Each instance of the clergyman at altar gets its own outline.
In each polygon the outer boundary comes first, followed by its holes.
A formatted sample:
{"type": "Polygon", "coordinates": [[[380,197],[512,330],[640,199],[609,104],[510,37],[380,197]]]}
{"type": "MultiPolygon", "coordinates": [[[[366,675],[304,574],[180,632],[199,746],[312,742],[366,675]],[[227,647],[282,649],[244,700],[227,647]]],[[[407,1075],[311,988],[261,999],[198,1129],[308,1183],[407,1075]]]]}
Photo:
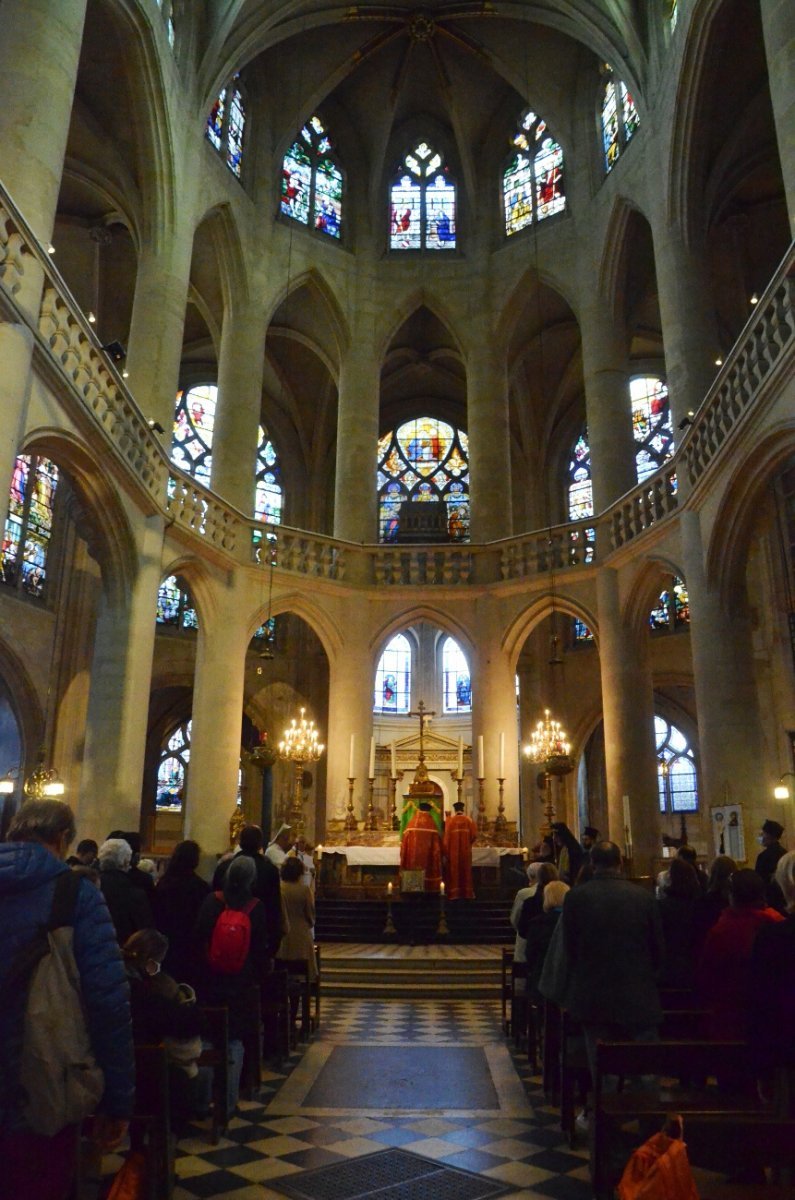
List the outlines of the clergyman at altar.
{"type": "Polygon", "coordinates": [[[472,872],[472,847],[478,835],[476,823],[465,814],[463,801],[456,801],[453,806],[455,814],[446,821],[442,848],[447,899],[453,900],[474,898],[474,892],[472,872]]]}
{"type": "Polygon", "coordinates": [[[402,870],[423,870],[425,874],[425,892],[439,892],[442,874],[441,867],[441,839],[428,802],[424,801],[420,803],[419,810],[411,819],[403,836],[401,844],[400,866],[402,870]]]}

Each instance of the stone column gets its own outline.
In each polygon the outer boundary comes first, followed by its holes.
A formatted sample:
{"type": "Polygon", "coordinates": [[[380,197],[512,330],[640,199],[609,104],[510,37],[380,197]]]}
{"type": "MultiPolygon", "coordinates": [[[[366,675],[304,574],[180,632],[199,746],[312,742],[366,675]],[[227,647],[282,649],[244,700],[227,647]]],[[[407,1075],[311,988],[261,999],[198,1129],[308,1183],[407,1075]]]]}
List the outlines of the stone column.
{"type": "MultiPolygon", "coordinates": [[[[519,823],[519,735],[514,671],[507,655],[501,647],[497,621],[483,611],[478,622],[478,643],[475,648],[472,672],[473,681],[472,696],[473,779],[477,778],[479,736],[484,738],[485,774],[484,795],[488,820],[491,827],[498,812],[498,783],[501,735],[504,735],[505,780],[503,798],[506,820],[519,823]]],[[[478,800],[477,783],[473,782],[473,816],[477,818],[478,800]]]]}
{"type": "MultiPolygon", "coordinates": [[[[345,816],[348,799],[348,780],[350,765],[351,736],[354,736],[354,812],[357,819],[363,818],[367,811],[369,749],[373,726],[374,664],[365,632],[367,628],[364,604],[354,603],[345,607],[352,638],[330,661],[329,680],[329,726],[327,736],[327,794],[326,811],[327,819],[338,819],[345,816]]],[[[326,830],[315,829],[316,839],[322,841],[326,830]]]]}
{"type": "Polygon", "coordinates": [[[141,814],[141,797],[155,630],[156,601],[160,578],[163,530],[162,518],[155,516],[144,521],[139,538],[138,570],[129,595],[120,603],[103,594],[99,607],[92,664],[78,818],[82,831],[101,840],[111,828],[139,829],[141,814]]]}
{"type": "Polygon", "coordinates": [[[253,515],[254,508],[257,443],[261,411],[266,329],[265,314],[261,306],[239,309],[227,309],[224,317],[218,375],[218,398],[215,422],[211,479],[213,490],[247,516],[253,515]]]}
{"type": "Polygon", "coordinates": [[[594,507],[597,514],[603,511],[622,495],[633,488],[637,482],[629,387],[628,340],[625,330],[616,321],[603,297],[594,291],[592,281],[583,285],[583,302],[579,312],[588,434],[591,455],[594,507]]]}
{"type": "Polygon", "coordinates": [[[790,235],[795,222],[795,72],[792,67],[795,62],[795,10],[790,0],[761,0],[761,16],[767,59],[769,85],[790,223],[790,235]]]}
{"type": "Polygon", "coordinates": [[[475,328],[472,347],[467,357],[467,430],[469,441],[470,505],[470,538],[473,543],[484,543],[511,536],[513,516],[511,470],[509,401],[506,359],[493,334],[484,322],[475,328]]]}
{"type": "Polygon", "coordinates": [[[646,641],[634,635],[622,620],[617,572],[611,568],[601,568],[597,576],[597,594],[599,625],[599,645],[605,744],[609,838],[624,847],[624,796],[629,798],[634,874],[649,873],[652,857],[659,852],[659,808],[652,676],[646,658],[646,641]]]}
{"type": "Polygon", "coordinates": [[[248,643],[245,608],[233,581],[215,595],[217,602],[199,625],[193,698],[190,764],[188,768],[185,830],[187,835],[201,845],[203,862],[207,863],[229,846],[229,824],[236,802],[241,745],[246,650],[248,643]]]}
{"type": "Polygon", "coordinates": [[[160,437],[167,449],[171,446],[176,393],[178,389],[193,240],[193,229],[186,216],[180,213],[179,224],[162,235],[161,244],[146,243],[142,248],[139,259],[127,352],[128,385],[145,416],[158,422],[165,431],[160,437]]]}
{"type": "MultiPolygon", "coordinates": [[[[752,807],[757,796],[762,803],[757,815],[763,820],[764,799],[770,796],[763,768],[763,738],[759,714],[749,621],[745,616],[727,611],[714,585],[707,579],[699,516],[698,512],[682,511],[680,521],[684,567],[690,602],[690,632],[699,732],[699,801],[702,812],[722,803],[741,803],[752,807]]],[[[751,857],[750,837],[752,828],[746,815],[746,837],[751,857]]]]}
{"type": "Polygon", "coordinates": [[[713,381],[717,370],[715,361],[720,349],[714,308],[705,258],[701,250],[686,246],[678,229],[666,224],[662,216],[658,214],[653,227],[654,250],[667,379],[675,444],[683,437],[678,425],[691,412],[697,410],[713,381]]]}
{"type": "Polygon", "coordinates": [[[379,432],[380,364],[376,353],[373,315],[366,310],[360,313],[357,325],[352,331],[351,341],[342,358],[338,391],[334,525],[334,537],[360,543],[373,543],[377,541],[376,455],[379,432]]]}
{"type": "Polygon", "coordinates": [[[29,395],[33,337],[31,330],[25,325],[2,321],[0,325],[0,411],[4,415],[0,425],[0,534],[5,528],[5,522],[8,514],[9,488],[14,465],[23,431],[29,395]]]}

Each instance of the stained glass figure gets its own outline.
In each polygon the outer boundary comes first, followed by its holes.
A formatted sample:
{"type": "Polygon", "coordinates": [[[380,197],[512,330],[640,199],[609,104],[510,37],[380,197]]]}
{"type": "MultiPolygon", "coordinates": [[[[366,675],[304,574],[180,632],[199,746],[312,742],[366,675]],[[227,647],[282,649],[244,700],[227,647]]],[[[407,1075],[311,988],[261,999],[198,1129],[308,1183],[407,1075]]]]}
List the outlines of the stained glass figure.
{"type": "Polygon", "coordinates": [[[277,525],[281,523],[283,500],[283,494],[281,480],[281,470],[276,450],[263,427],[259,425],[258,434],[258,448],[256,466],[255,511],[255,519],[277,525]]]}
{"type": "Polygon", "coordinates": [[[581,619],[574,617],[572,621],[573,640],[575,645],[591,644],[594,640],[594,635],[590,628],[581,619]]]}
{"type": "Polygon", "coordinates": [[[692,748],[682,731],[660,715],[655,715],[654,721],[658,768],[658,791],[660,812],[695,812],[699,808],[696,764],[692,748]]]}
{"type": "Polygon", "coordinates": [[[668,584],[661,592],[649,615],[649,624],[652,631],[657,632],[663,631],[667,632],[688,625],[690,621],[689,598],[686,586],[683,580],[677,576],[673,576],[668,584]]]}
{"type": "Polygon", "coordinates": [[[379,540],[383,542],[395,541],[398,533],[400,504],[405,500],[436,501],[441,500],[446,504],[449,536],[456,541],[467,541],[469,534],[469,500],[468,439],[464,432],[432,417],[422,417],[407,422],[380,438],[378,443],[377,478],[379,512],[379,540]]]}
{"type": "Polygon", "coordinates": [[[198,618],[188,590],[182,581],[176,576],[169,576],[162,581],[158,590],[156,613],[156,626],[193,631],[198,630],[198,618]]]}
{"type": "Polygon", "coordinates": [[[0,577],[4,583],[20,589],[32,597],[40,598],[44,595],[47,572],[47,561],[53,526],[54,500],[59,478],[58,468],[48,459],[25,455],[16,457],[9,493],[9,505],[0,552],[0,577]]]}
{"type": "Polygon", "coordinates": [[[566,203],[564,191],[562,147],[551,136],[544,120],[528,109],[523,115],[512,141],[512,153],[503,173],[503,205],[506,235],[511,235],[529,226],[532,222],[534,211],[538,221],[563,210],[566,203]]]}
{"type": "Polygon", "coordinates": [[[380,658],[376,672],[374,694],[374,712],[408,713],[410,705],[411,667],[411,646],[404,634],[397,634],[387,644],[380,658]]]}
{"type": "Polygon", "coordinates": [[[636,466],[638,483],[642,481],[655,472],[673,455],[675,447],[672,426],[668,389],[663,381],[656,377],[644,376],[631,379],[630,390],[633,430],[636,446],[636,466]]]}
{"type": "Polygon", "coordinates": [[[319,117],[315,114],[301,130],[299,136],[287,152],[282,161],[280,210],[282,214],[335,239],[340,239],[342,227],[343,178],[327,133],[319,117]]]}
{"type": "Polygon", "coordinates": [[[602,92],[601,111],[602,141],[606,173],[610,171],[638,127],[640,122],[639,114],[634,98],[623,81],[616,81],[611,68],[605,64],[603,69],[605,77],[602,92]]]}
{"type": "Polygon", "coordinates": [[[454,250],[456,246],[457,189],[442,156],[423,141],[416,145],[401,161],[390,189],[390,250],[454,250]]]}
{"type": "Polygon", "coordinates": [[[213,385],[203,385],[177,394],[170,460],[202,484],[209,487],[212,463],[212,446],[217,398],[217,387],[213,385]]]}
{"type": "Polygon", "coordinates": [[[471,694],[471,676],[466,658],[459,644],[451,637],[447,637],[443,643],[442,654],[443,689],[443,712],[448,713],[471,712],[472,699],[471,694]]]}
{"type": "Polygon", "coordinates": [[[155,802],[157,809],[165,809],[177,812],[182,808],[186,775],[190,757],[190,749],[192,722],[189,718],[180,724],[171,734],[162,748],[158,764],[155,802]]]}
{"type": "Polygon", "coordinates": [[[228,167],[239,179],[242,171],[244,132],[246,119],[245,103],[237,74],[228,85],[222,89],[214,102],[207,119],[206,136],[216,150],[223,156],[228,167]]]}
{"type": "Polygon", "coordinates": [[[587,428],[578,437],[570,454],[568,472],[568,510],[569,520],[575,521],[590,517],[594,515],[590,449],[588,441],[587,428]]]}

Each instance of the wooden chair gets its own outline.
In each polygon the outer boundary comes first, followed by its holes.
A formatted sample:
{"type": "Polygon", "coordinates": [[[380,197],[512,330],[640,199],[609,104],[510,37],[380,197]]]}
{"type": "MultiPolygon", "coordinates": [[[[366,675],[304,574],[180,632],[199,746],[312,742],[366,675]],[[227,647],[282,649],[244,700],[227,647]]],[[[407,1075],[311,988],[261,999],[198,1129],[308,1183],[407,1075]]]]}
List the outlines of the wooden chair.
{"type": "Polygon", "coordinates": [[[792,1196],[795,1170],[795,1119],[788,1117],[718,1115],[704,1116],[687,1116],[685,1124],[685,1138],[691,1163],[713,1171],[731,1174],[747,1171],[749,1166],[759,1169],[771,1169],[787,1187],[761,1187],[756,1183],[711,1183],[701,1191],[703,1200],[763,1200],[775,1200],[776,1194],[792,1196]]]}
{"type": "Polygon", "coordinates": [[[250,1100],[259,1090],[262,1080],[262,1029],[261,1006],[261,988],[257,985],[252,985],[244,995],[244,1027],[242,1039],[244,1050],[243,1068],[241,1078],[241,1096],[250,1100]]]}
{"type": "Polygon", "coordinates": [[[310,983],[310,993],[314,1001],[314,1010],[311,1023],[311,1032],[316,1032],[320,1026],[321,994],[321,946],[315,942],[314,947],[317,971],[317,976],[315,980],[310,983]]]}
{"type": "Polygon", "coordinates": [[[227,1111],[229,1084],[229,1054],[228,1009],[222,1006],[201,1006],[199,1010],[201,1021],[201,1035],[204,1043],[208,1043],[200,1056],[199,1065],[211,1067],[213,1072],[211,1140],[213,1144],[217,1144],[221,1134],[227,1127],[231,1114],[227,1111]]]}
{"type": "Polygon", "coordinates": [[[570,1146],[574,1147],[576,1138],[575,1108],[578,1083],[582,1094],[584,1081],[586,1093],[590,1080],[590,1071],[582,1034],[582,1025],[573,1019],[567,1011],[560,1010],[560,1035],[559,1061],[561,1129],[567,1134],[570,1146]]]}
{"type": "Polygon", "coordinates": [[[309,965],[306,959],[279,959],[279,963],[286,972],[288,977],[288,992],[290,1002],[291,1047],[296,1040],[307,1041],[310,1035],[310,994],[309,965]],[[300,1011],[300,1036],[295,1029],[295,1018],[293,1014],[300,1011]]]}
{"type": "Polygon", "coordinates": [[[545,1000],[542,1011],[543,1029],[543,1046],[542,1063],[543,1085],[545,1095],[554,1103],[559,1093],[559,1069],[562,1011],[553,1003],[545,1000]]]}
{"type": "Polygon", "coordinates": [[[502,1024],[503,1031],[506,1036],[510,1033],[510,1024],[509,1007],[512,993],[511,978],[511,969],[514,959],[514,947],[502,947],[501,956],[501,990],[502,1024]]]}
{"type": "Polygon", "coordinates": [[[136,1081],[133,1112],[130,1128],[130,1149],[143,1153],[146,1161],[148,1188],[151,1200],[170,1200],[173,1194],[174,1174],[174,1142],[171,1134],[168,1065],[166,1051],[162,1045],[144,1045],[134,1046],[136,1081]]]}
{"type": "Polygon", "coordinates": [[[261,1010],[264,1050],[266,1057],[272,1058],[278,1067],[290,1054],[290,1019],[287,971],[280,969],[279,960],[275,960],[273,971],[261,980],[261,1010]]]}

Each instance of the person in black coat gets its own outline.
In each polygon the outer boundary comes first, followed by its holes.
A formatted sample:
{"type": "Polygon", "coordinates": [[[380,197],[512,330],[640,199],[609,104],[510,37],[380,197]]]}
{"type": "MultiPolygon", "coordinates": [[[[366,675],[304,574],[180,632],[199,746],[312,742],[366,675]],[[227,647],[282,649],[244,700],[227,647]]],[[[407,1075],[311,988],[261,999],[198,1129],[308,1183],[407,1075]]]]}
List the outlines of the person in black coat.
{"type": "Polygon", "coordinates": [[[149,902],[151,901],[155,886],[155,882],[152,876],[138,867],[141,856],[142,841],[141,836],[137,831],[114,831],[108,835],[108,839],[121,839],[127,841],[132,851],[132,856],[128,874],[130,882],[144,892],[149,902]]]}
{"type": "Polygon", "coordinates": [[[749,1018],[748,1039],[754,1049],[758,1069],[764,1075],[785,1068],[789,1079],[789,1115],[795,1115],[795,1002],[795,850],[781,855],[776,869],[775,880],[782,893],[786,907],[785,921],[766,924],[760,928],[753,945],[749,973],[749,1018]]]}
{"type": "Polygon", "coordinates": [[[576,880],[584,857],[584,852],[582,847],[564,822],[553,822],[551,827],[553,832],[554,844],[558,854],[558,870],[560,879],[572,886],[576,880]]]}
{"type": "Polygon", "coordinates": [[[678,989],[691,989],[695,986],[696,963],[700,932],[699,919],[703,898],[696,872],[692,865],[680,857],[671,861],[667,879],[657,901],[662,926],[665,949],[660,981],[663,986],[678,989]]]}
{"type": "Polygon", "coordinates": [[[128,877],[132,851],[127,841],[120,839],[109,839],[99,848],[100,886],[112,919],[120,947],[124,944],[132,934],[141,929],[151,928],[153,924],[152,912],[145,893],[131,882],[128,877]]]}
{"type": "Polygon", "coordinates": [[[204,900],[211,890],[209,884],[196,873],[201,853],[198,843],[186,839],[175,847],[165,871],[153,894],[152,905],[155,927],[168,938],[168,947],[163,963],[164,970],[179,982],[186,982],[195,987],[200,968],[194,931],[199,911],[204,900]]]}
{"type": "Polygon", "coordinates": [[[220,863],[213,879],[213,888],[217,890],[222,887],[230,863],[243,855],[253,860],[256,872],[256,880],[252,890],[255,897],[260,900],[264,908],[267,925],[268,954],[271,959],[275,957],[283,936],[288,932],[282,904],[279,870],[263,854],[264,843],[262,831],[257,825],[247,825],[241,830],[239,842],[240,850],[225,863],[220,863]]]}

